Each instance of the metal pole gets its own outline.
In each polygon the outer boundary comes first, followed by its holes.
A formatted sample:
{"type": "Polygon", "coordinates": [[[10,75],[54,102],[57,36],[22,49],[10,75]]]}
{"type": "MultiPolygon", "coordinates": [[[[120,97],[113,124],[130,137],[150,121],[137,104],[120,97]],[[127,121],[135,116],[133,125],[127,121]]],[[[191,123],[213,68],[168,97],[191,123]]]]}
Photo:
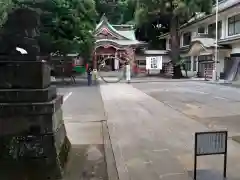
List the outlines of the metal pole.
{"type": "Polygon", "coordinates": [[[225,147],[224,162],[224,168],[223,177],[226,178],[227,174],[227,157],[228,145],[227,147],[228,139],[228,132],[226,132],[225,147]]]}
{"type": "Polygon", "coordinates": [[[218,6],[219,5],[218,0],[216,0],[216,23],[215,36],[216,34],[215,39],[215,50],[214,65],[214,71],[213,78],[214,76],[214,81],[217,81],[218,79],[218,9],[219,11],[218,6]]]}
{"type": "Polygon", "coordinates": [[[195,132],[195,138],[194,153],[194,169],[193,176],[193,180],[196,180],[197,176],[197,135],[195,132]]]}

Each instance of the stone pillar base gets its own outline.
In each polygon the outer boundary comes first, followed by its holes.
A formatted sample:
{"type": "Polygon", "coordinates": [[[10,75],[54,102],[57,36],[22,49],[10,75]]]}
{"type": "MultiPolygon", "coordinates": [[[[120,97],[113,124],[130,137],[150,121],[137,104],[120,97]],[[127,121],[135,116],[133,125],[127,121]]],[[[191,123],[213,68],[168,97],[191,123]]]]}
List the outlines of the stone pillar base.
{"type": "Polygon", "coordinates": [[[1,76],[0,81],[0,166],[0,180],[54,180],[61,179],[63,176],[64,168],[71,145],[66,135],[66,131],[61,107],[63,102],[63,97],[56,94],[56,87],[52,87],[50,84],[50,69],[46,62],[26,62],[22,61],[0,62],[0,68],[3,68],[0,74],[4,72],[4,76],[1,76]]]}

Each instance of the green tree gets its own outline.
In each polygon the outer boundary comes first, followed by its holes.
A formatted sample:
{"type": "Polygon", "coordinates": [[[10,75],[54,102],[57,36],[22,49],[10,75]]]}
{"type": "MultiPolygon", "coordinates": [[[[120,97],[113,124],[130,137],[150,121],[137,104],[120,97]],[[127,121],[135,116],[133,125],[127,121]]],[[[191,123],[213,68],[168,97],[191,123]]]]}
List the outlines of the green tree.
{"type": "Polygon", "coordinates": [[[134,17],[136,4],[136,0],[114,0],[116,1],[108,0],[95,0],[96,4],[96,9],[98,13],[98,19],[99,21],[101,17],[104,13],[105,14],[109,21],[114,24],[124,24],[128,23],[130,24],[134,24],[134,17]]]}
{"type": "Polygon", "coordinates": [[[94,45],[94,38],[91,32],[94,30],[96,23],[96,17],[95,2],[92,0],[44,0],[40,1],[26,0],[13,0],[16,7],[26,6],[35,10],[40,14],[41,23],[39,40],[41,49],[41,52],[48,54],[52,53],[61,55],[65,55],[69,53],[79,53],[82,57],[88,58],[91,54],[92,49],[94,45]]]}
{"type": "Polygon", "coordinates": [[[165,47],[166,42],[165,41],[158,38],[156,38],[163,34],[169,32],[169,25],[167,21],[166,22],[164,18],[158,19],[160,18],[153,17],[152,19],[148,19],[148,21],[142,24],[137,26],[136,31],[135,33],[138,40],[144,41],[148,43],[148,48],[153,49],[164,49],[165,47]]]}
{"type": "Polygon", "coordinates": [[[137,9],[135,15],[136,15],[135,19],[138,26],[147,23],[149,19],[156,18],[160,19],[163,18],[168,21],[169,26],[170,30],[171,46],[171,57],[174,64],[174,73],[175,77],[182,76],[181,72],[180,67],[177,63],[180,59],[180,45],[178,29],[179,29],[180,25],[186,22],[198,12],[204,12],[209,13],[211,9],[212,4],[212,0],[151,0],[153,1],[145,0],[139,0],[137,5],[137,9]]]}
{"type": "Polygon", "coordinates": [[[136,4],[137,6],[137,1],[135,0],[123,0],[119,2],[119,7],[121,15],[121,24],[135,24],[134,18],[135,14],[136,4]]]}
{"type": "Polygon", "coordinates": [[[12,0],[1,0],[0,5],[0,28],[5,21],[7,17],[8,11],[12,8],[13,4],[12,0]]]}
{"type": "Polygon", "coordinates": [[[74,17],[79,17],[76,20],[78,25],[76,29],[75,30],[75,34],[74,41],[76,42],[75,46],[80,47],[79,49],[79,53],[80,53],[82,57],[87,58],[91,55],[95,41],[95,40],[92,33],[95,29],[96,24],[97,20],[97,14],[96,10],[95,1],[93,0],[71,0],[72,2],[72,8],[75,9],[76,16],[74,17]]]}
{"type": "Polygon", "coordinates": [[[110,23],[114,23],[118,24],[119,23],[121,18],[121,14],[119,12],[119,0],[114,1],[112,0],[95,0],[97,13],[98,13],[98,21],[99,21],[102,15],[105,14],[106,16],[110,22],[110,23]]]}

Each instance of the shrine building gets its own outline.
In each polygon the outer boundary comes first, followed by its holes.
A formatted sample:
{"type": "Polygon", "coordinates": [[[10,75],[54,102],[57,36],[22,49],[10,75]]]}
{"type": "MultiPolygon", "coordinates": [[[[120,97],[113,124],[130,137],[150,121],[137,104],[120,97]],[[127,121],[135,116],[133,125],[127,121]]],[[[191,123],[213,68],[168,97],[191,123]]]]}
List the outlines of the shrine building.
{"type": "Polygon", "coordinates": [[[114,25],[110,24],[108,20],[104,14],[101,19],[94,32],[95,40],[96,38],[95,45],[94,58],[93,60],[94,68],[98,67],[99,62],[104,59],[109,59],[106,61],[106,65],[108,65],[111,71],[115,71],[121,67],[121,62],[120,64],[119,59],[123,59],[126,55],[131,62],[131,63],[135,63],[135,52],[136,48],[140,48],[147,44],[139,41],[136,39],[134,27],[133,25],[114,25]]]}

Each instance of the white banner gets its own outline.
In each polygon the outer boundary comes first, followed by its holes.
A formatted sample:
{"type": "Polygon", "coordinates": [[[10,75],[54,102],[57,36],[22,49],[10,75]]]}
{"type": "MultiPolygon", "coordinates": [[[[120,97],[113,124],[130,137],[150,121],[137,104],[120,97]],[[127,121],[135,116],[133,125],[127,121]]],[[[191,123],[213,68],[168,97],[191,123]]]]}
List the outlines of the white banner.
{"type": "Polygon", "coordinates": [[[119,61],[116,57],[114,60],[114,64],[115,68],[114,66],[115,70],[117,70],[119,69],[119,61]]]}
{"type": "Polygon", "coordinates": [[[160,69],[158,70],[162,69],[162,56],[157,56],[155,57],[146,57],[146,68],[147,70],[156,69],[160,69]]]}
{"type": "Polygon", "coordinates": [[[127,65],[126,66],[126,80],[129,81],[131,80],[131,68],[129,64],[127,65]]]}

